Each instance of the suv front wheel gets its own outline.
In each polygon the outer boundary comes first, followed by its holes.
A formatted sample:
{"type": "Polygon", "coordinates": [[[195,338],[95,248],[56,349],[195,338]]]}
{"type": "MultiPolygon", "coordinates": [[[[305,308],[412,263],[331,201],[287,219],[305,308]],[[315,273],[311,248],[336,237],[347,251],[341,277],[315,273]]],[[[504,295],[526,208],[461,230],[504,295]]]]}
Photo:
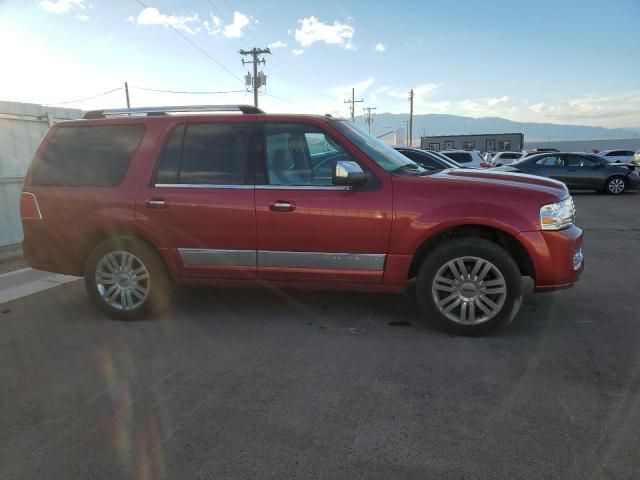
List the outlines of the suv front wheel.
{"type": "Polygon", "coordinates": [[[498,245],[483,238],[459,238],[447,242],[435,248],[423,261],[417,279],[417,296],[418,302],[425,316],[440,328],[449,332],[460,334],[478,334],[510,322],[519,311],[522,300],[522,279],[518,266],[508,252],[498,245]]]}
{"type": "Polygon", "coordinates": [[[157,253],[143,242],[127,238],[116,238],[101,242],[91,252],[86,260],[84,273],[85,285],[89,295],[98,308],[111,317],[128,320],[138,318],[145,314],[155,312],[166,305],[169,282],[162,262],[157,253]]]}

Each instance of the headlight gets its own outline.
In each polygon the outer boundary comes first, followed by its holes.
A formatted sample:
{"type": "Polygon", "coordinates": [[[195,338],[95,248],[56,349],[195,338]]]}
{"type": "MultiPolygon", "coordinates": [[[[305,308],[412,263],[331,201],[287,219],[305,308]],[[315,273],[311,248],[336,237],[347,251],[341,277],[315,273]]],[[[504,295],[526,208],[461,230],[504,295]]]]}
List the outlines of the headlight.
{"type": "Polygon", "coordinates": [[[571,197],[569,197],[561,202],[544,205],[540,208],[540,222],[542,230],[560,230],[572,226],[575,220],[575,209],[573,201],[571,197]]]}

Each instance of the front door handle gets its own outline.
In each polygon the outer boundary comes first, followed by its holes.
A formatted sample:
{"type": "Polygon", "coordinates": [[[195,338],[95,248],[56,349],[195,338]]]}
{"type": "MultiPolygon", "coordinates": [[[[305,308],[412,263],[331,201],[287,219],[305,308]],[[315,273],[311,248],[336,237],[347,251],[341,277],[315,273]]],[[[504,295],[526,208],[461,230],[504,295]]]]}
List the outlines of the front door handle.
{"type": "Polygon", "coordinates": [[[285,212],[289,212],[295,210],[295,205],[293,202],[284,200],[277,200],[269,206],[270,210],[275,211],[285,212]]]}
{"type": "Polygon", "coordinates": [[[149,208],[159,209],[163,209],[167,207],[165,200],[163,199],[157,198],[153,198],[145,201],[145,205],[149,208]]]}

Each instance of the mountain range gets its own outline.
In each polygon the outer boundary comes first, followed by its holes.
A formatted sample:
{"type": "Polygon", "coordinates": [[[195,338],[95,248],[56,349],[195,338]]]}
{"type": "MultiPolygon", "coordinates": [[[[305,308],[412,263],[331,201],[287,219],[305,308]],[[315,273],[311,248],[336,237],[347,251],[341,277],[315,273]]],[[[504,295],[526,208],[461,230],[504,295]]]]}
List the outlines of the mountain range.
{"type": "MultiPolygon", "coordinates": [[[[610,128],[576,125],[526,122],[517,122],[498,117],[487,117],[475,118],[443,114],[426,114],[422,115],[414,115],[413,126],[413,134],[414,138],[421,136],[502,133],[524,133],[526,141],[539,140],[584,140],[626,138],[640,138],[640,128],[610,128]]],[[[407,114],[380,113],[373,116],[372,133],[379,135],[397,129],[406,129],[407,114]]],[[[356,116],[357,125],[365,125],[365,116],[356,116]]]]}

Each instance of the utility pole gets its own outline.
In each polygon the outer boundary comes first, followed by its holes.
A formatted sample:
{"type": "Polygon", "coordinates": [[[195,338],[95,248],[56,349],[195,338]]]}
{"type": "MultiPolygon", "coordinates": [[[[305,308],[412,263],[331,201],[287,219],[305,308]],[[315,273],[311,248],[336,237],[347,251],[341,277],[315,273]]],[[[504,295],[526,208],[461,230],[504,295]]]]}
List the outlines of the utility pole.
{"type": "Polygon", "coordinates": [[[266,75],[262,72],[258,73],[258,66],[260,63],[265,64],[264,58],[259,58],[259,55],[271,54],[270,49],[269,48],[263,49],[254,48],[250,50],[240,50],[239,53],[243,56],[250,55],[253,60],[246,61],[242,58],[242,64],[253,64],[253,77],[250,73],[245,76],[245,86],[252,86],[254,97],[254,106],[258,108],[258,89],[262,86],[266,85],[266,75]]]}
{"type": "Polygon", "coordinates": [[[414,91],[412,88],[409,95],[410,105],[409,123],[408,126],[408,146],[412,148],[412,140],[413,118],[413,107],[414,95],[414,91]]]}
{"type": "Polygon", "coordinates": [[[360,103],[365,101],[363,99],[357,100],[355,100],[355,88],[352,88],[352,95],[350,100],[346,100],[342,103],[350,103],[350,107],[351,117],[352,122],[355,123],[355,103],[360,103]]]}
{"type": "Polygon", "coordinates": [[[126,97],[126,103],[128,110],[130,107],[130,99],[129,94],[128,83],[126,82],[125,81],[124,85],[126,97]]]}
{"type": "Polygon", "coordinates": [[[368,127],[368,132],[371,133],[372,114],[371,113],[372,110],[376,110],[376,107],[363,107],[363,111],[366,111],[365,115],[365,119],[368,127]]]}

